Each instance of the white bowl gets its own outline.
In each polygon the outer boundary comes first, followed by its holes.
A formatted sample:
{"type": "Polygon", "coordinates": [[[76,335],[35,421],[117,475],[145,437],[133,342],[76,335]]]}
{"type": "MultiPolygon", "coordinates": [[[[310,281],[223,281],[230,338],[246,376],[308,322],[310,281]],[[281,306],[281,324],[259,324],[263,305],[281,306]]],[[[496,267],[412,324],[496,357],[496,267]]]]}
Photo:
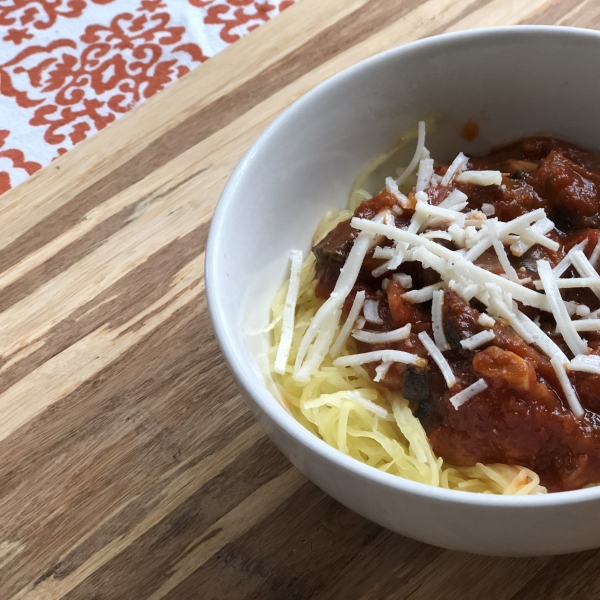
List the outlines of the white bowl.
{"type": "Polygon", "coordinates": [[[484,152],[497,143],[539,132],[552,133],[599,152],[600,148],[600,33],[581,29],[550,27],[512,27],[468,31],[438,36],[396,48],[355,65],[316,87],[278,117],[247,152],[224,190],[212,222],[206,258],[206,282],[210,313],[221,348],[254,415],[274,442],[309,479],[347,507],[385,527],[415,539],[451,549],[496,555],[533,555],[566,553],[600,546],[600,488],[525,497],[492,496],[434,488],[375,470],[341,453],[310,433],[287,412],[272,394],[261,372],[267,337],[254,334],[267,324],[270,301],[284,279],[290,248],[309,250],[311,237],[323,213],[331,207],[344,207],[353,179],[368,160],[388,149],[407,128],[434,110],[442,113],[438,129],[426,142],[435,159],[451,159],[459,151],[484,152]],[[469,144],[459,138],[459,126],[470,118],[480,123],[480,136],[469,144]]]}

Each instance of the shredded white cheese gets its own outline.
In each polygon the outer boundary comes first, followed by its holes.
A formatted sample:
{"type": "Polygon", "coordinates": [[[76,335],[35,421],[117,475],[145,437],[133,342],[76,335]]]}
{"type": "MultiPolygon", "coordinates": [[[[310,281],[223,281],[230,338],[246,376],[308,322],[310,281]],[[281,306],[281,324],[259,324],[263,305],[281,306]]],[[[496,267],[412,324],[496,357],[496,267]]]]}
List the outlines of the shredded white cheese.
{"type": "Polygon", "coordinates": [[[410,323],[395,330],[384,332],[373,332],[357,330],[352,331],[352,336],[359,341],[373,344],[386,343],[404,340],[408,338],[410,335],[412,325],[410,323]]]}
{"type": "Polygon", "coordinates": [[[448,233],[451,235],[453,243],[461,249],[465,247],[466,238],[464,228],[459,227],[455,222],[448,227],[448,233]]]}
{"type": "Polygon", "coordinates": [[[485,170],[479,171],[464,171],[457,176],[456,179],[459,183],[465,183],[486,186],[495,185],[499,186],[502,182],[502,175],[501,171],[485,170]]]}
{"type": "MultiPolygon", "coordinates": [[[[395,219],[393,214],[391,210],[389,209],[385,209],[382,213],[384,218],[380,221],[388,225],[394,227],[395,227],[395,219]]],[[[374,221],[378,221],[377,216],[376,218],[375,216],[374,221]]]]}
{"type": "MultiPolygon", "coordinates": [[[[594,267],[600,260],[600,241],[596,245],[589,261],[583,252],[587,239],[576,245],[553,270],[547,260],[536,261],[540,280],[534,283],[544,294],[524,286],[531,279],[521,279],[510,261],[505,245],[518,257],[537,244],[553,251],[560,250],[559,242],[545,236],[554,231],[554,224],[540,208],[504,223],[493,217],[496,206],[484,202],[480,210],[468,211],[468,197],[459,190],[453,190],[440,205],[432,205],[425,190],[430,187],[449,185],[453,181],[484,186],[502,186],[502,173],[498,171],[468,171],[468,157],[460,152],[443,177],[435,175],[433,162],[425,146],[425,122],[419,122],[415,153],[408,167],[397,179],[386,178],[386,189],[399,201],[392,211],[386,209],[371,221],[354,217],[350,224],[359,231],[332,293],[312,319],[300,343],[293,372],[296,382],[308,382],[329,351],[335,367],[353,367],[372,362],[380,362],[375,371],[374,382],[382,381],[394,363],[426,367],[427,360],[409,352],[397,350],[379,350],[346,356],[338,356],[351,334],[358,341],[371,344],[386,344],[408,339],[412,325],[385,332],[362,330],[366,322],[383,325],[379,312],[379,300],[365,299],[365,292],[358,292],[336,342],[332,345],[345,300],[355,283],[367,252],[374,248],[373,257],[387,261],[372,271],[375,278],[394,271],[405,261],[416,261],[437,271],[442,282],[404,293],[402,298],[415,303],[432,300],[431,314],[433,339],[424,331],[417,335],[429,355],[438,366],[450,389],[458,383],[449,363],[442,353],[451,349],[444,332],[442,316],[445,285],[454,289],[468,302],[474,297],[484,304],[490,314],[481,313],[477,322],[486,329],[460,342],[463,349],[474,350],[495,340],[495,317],[509,324],[523,340],[538,347],[551,361],[571,410],[579,419],[584,413],[565,368],[600,374],[600,357],[590,357],[587,343],[579,332],[600,330],[600,319],[587,306],[562,300],[560,288],[590,288],[600,299],[600,276],[594,267]],[[562,350],[536,324],[518,309],[517,302],[552,313],[560,333],[575,357],[570,363],[562,350]],[[410,201],[399,188],[417,169],[415,191],[415,212],[407,229],[397,228],[394,216],[410,206],[410,201]],[[498,275],[473,263],[491,247],[506,275],[498,275]],[[560,278],[572,265],[579,272],[579,277],[560,278]],[[436,240],[453,241],[458,250],[450,250],[436,240]],[[385,237],[393,241],[394,247],[381,247],[385,237]]],[[[286,371],[294,328],[294,316],[299,287],[302,256],[292,253],[292,272],[282,318],[282,332],[274,370],[282,375],[286,371]]],[[[455,409],[489,387],[483,378],[450,398],[455,409]]],[[[407,289],[413,285],[409,275],[394,272],[381,282],[384,291],[392,279],[407,289]]],[[[356,398],[349,397],[383,419],[389,412],[358,394],[356,398]]],[[[349,405],[345,404],[346,416],[339,426],[345,435],[349,405]]]]}
{"type": "Polygon", "coordinates": [[[445,221],[454,222],[460,225],[464,225],[465,221],[465,216],[464,214],[451,209],[443,208],[423,202],[417,202],[415,213],[416,214],[423,217],[423,221],[430,216],[434,216],[445,221]]]}
{"type": "Polygon", "coordinates": [[[443,239],[451,241],[452,239],[452,235],[445,231],[437,230],[434,230],[419,234],[423,237],[430,239],[443,239]]]}
{"type": "Polygon", "coordinates": [[[375,370],[376,371],[376,375],[373,380],[374,382],[378,382],[386,377],[389,370],[393,363],[389,361],[386,361],[377,366],[375,370]]]}
{"type": "Polygon", "coordinates": [[[442,351],[450,350],[450,346],[446,338],[443,326],[442,311],[444,299],[444,289],[433,291],[432,300],[432,328],[436,346],[442,351]]]}
{"type": "Polygon", "coordinates": [[[480,294],[482,287],[476,284],[462,285],[453,280],[448,283],[448,286],[458,293],[466,302],[470,302],[476,295],[480,294]]]}
{"type": "Polygon", "coordinates": [[[343,356],[337,358],[333,361],[333,365],[337,367],[358,366],[366,363],[383,361],[384,362],[397,362],[405,364],[409,364],[421,367],[427,366],[427,361],[419,356],[398,350],[379,350],[358,354],[343,356]]]}
{"type": "MultiPolygon", "coordinates": [[[[557,252],[561,245],[556,241],[549,238],[535,230],[537,223],[526,229],[520,233],[520,237],[524,245],[525,249],[528,249],[535,244],[537,244],[547,248],[553,252],[557,252]]],[[[521,251],[523,254],[525,250],[521,251]]]]}
{"type": "Polygon", "coordinates": [[[449,185],[454,177],[458,174],[462,172],[466,168],[469,159],[461,151],[453,161],[448,168],[446,172],[441,181],[440,185],[445,186],[449,185]]]}
{"type": "MultiPolygon", "coordinates": [[[[600,287],[600,277],[573,277],[571,278],[557,279],[556,284],[559,289],[586,288],[596,288],[600,287]]],[[[540,279],[534,282],[537,289],[541,289],[544,287],[540,279]]]]}
{"type": "Polygon", "coordinates": [[[432,300],[434,292],[441,289],[445,283],[440,282],[439,283],[424,287],[420,289],[416,290],[412,290],[403,294],[403,298],[412,303],[422,303],[427,301],[432,300]]]}
{"type": "Polygon", "coordinates": [[[519,216],[507,222],[503,222],[499,227],[499,235],[504,241],[504,236],[512,232],[521,232],[529,228],[531,224],[546,218],[546,214],[545,209],[541,208],[519,216]]]}
{"type": "Polygon", "coordinates": [[[568,366],[570,371],[577,371],[600,374],[600,356],[596,355],[576,355],[570,362],[568,366]]]}
{"type": "Polygon", "coordinates": [[[520,311],[516,311],[516,315],[519,321],[530,337],[534,341],[530,342],[535,345],[549,358],[557,355],[563,364],[569,361],[566,356],[553,340],[540,329],[539,324],[535,323],[520,311]]]}
{"type": "Polygon", "coordinates": [[[571,256],[571,260],[576,269],[582,277],[600,278],[597,271],[594,268],[581,249],[572,249],[571,256]]]}
{"type": "Polygon", "coordinates": [[[585,278],[590,278],[593,280],[589,285],[592,289],[593,293],[600,299],[600,289],[597,288],[600,283],[600,276],[587,258],[582,250],[574,250],[571,255],[571,260],[576,270],[585,278]]]}
{"type": "Polygon", "coordinates": [[[589,307],[585,305],[581,304],[578,304],[575,310],[575,314],[578,316],[582,317],[586,317],[590,315],[591,311],[589,307]]]}
{"type": "Polygon", "coordinates": [[[431,179],[434,173],[434,163],[433,159],[429,158],[425,158],[420,161],[418,170],[417,181],[415,191],[422,191],[426,189],[430,185],[431,179]]]}
{"type": "Polygon", "coordinates": [[[484,327],[493,328],[495,325],[495,320],[491,317],[485,313],[481,313],[478,319],[478,323],[482,326],[484,327]]]}
{"type": "Polygon", "coordinates": [[[330,351],[331,357],[336,357],[344,346],[357,319],[363,307],[365,300],[365,292],[362,290],[357,292],[347,318],[335,342],[332,346],[330,351]]]}
{"type": "Polygon", "coordinates": [[[293,337],[295,312],[300,286],[300,275],[302,267],[303,255],[300,250],[292,250],[290,254],[290,275],[287,293],[283,312],[283,316],[281,336],[277,353],[274,365],[274,372],[281,374],[285,372],[293,337]]]}
{"type": "Polygon", "coordinates": [[[448,268],[447,261],[431,252],[423,247],[413,248],[411,253],[413,261],[421,262],[423,266],[432,268],[439,273],[445,273],[448,277],[452,276],[452,271],[448,268]]]}
{"type": "Polygon", "coordinates": [[[418,334],[418,336],[421,342],[431,357],[437,364],[447,384],[448,388],[452,388],[456,383],[456,379],[448,362],[433,341],[426,332],[422,332],[418,334]]]}
{"type": "Polygon", "coordinates": [[[546,260],[538,260],[537,263],[539,275],[542,283],[558,328],[566,343],[574,354],[588,354],[587,342],[583,340],[573,325],[559,291],[550,263],[546,260]]]}
{"type": "Polygon", "coordinates": [[[399,202],[402,208],[410,208],[410,203],[407,197],[399,190],[398,185],[395,180],[391,177],[386,177],[386,190],[396,198],[399,202]]]}
{"type": "Polygon", "coordinates": [[[600,331],[600,319],[582,319],[578,320],[572,322],[577,331],[600,331]]]}
{"type": "Polygon", "coordinates": [[[495,206],[492,204],[487,203],[483,203],[481,207],[481,210],[486,217],[492,217],[495,213],[495,206]]]}
{"type": "MultiPolygon", "coordinates": [[[[453,190],[437,207],[457,212],[461,211],[468,206],[468,196],[459,190],[453,190]]],[[[427,219],[422,229],[438,228],[447,225],[447,219],[432,216],[427,219]]],[[[461,231],[464,225],[458,228],[461,231]]],[[[458,227],[456,224],[454,228],[458,227]]]]}
{"type": "Polygon", "coordinates": [[[422,246],[433,254],[447,262],[447,269],[441,274],[446,280],[455,279],[457,274],[468,278],[478,284],[484,284],[488,282],[494,283],[507,292],[511,293],[514,299],[518,300],[527,305],[547,311],[551,311],[547,296],[488,271],[468,261],[455,251],[446,248],[432,241],[405,230],[390,227],[364,219],[354,217],[351,222],[353,227],[362,231],[385,236],[398,242],[405,242],[418,246],[422,246]]]}
{"type": "Polygon", "coordinates": [[[467,206],[468,202],[468,196],[459,190],[455,189],[437,206],[448,209],[461,210],[467,206]]]}
{"type": "Polygon", "coordinates": [[[466,214],[465,224],[467,227],[482,228],[487,220],[487,217],[480,211],[476,210],[472,210],[466,214]]]}
{"type": "Polygon", "coordinates": [[[503,244],[499,238],[497,228],[497,219],[488,220],[487,226],[494,250],[504,271],[510,280],[519,283],[519,278],[514,268],[510,263],[509,259],[503,244]]]}
{"type": "Polygon", "coordinates": [[[495,334],[493,330],[487,329],[470,337],[466,339],[460,341],[462,347],[468,350],[474,350],[485,344],[489,343],[495,339],[495,334]]]}
{"type": "Polygon", "coordinates": [[[412,286],[412,276],[400,273],[399,273],[394,275],[393,274],[392,279],[397,282],[405,289],[410,289],[412,286]]]}
{"type": "Polygon", "coordinates": [[[523,325],[517,315],[517,312],[512,305],[512,298],[508,303],[504,301],[501,294],[494,293],[493,287],[488,284],[487,288],[490,293],[489,308],[495,315],[504,319],[508,322],[518,335],[524,339],[528,343],[533,343],[534,339],[530,332],[523,325]]]}
{"type": "Polygon", "coordinates": [[[379,300],[366,299],[364,304],[363,311],[364,316],[367,322],[375,324],[382,325],[384,322],[379,315],[379,300]]]}
{"type": "Polygon", "coordinates": [[[579,401],[579,400],[566,372],[564,364],[558,356],[551,357],[551,363],[557,376],[569,405],[575,417],[580,418],[584,416],[585,412],[579,401]]]}
{"type": "Polygon", "coordinates": [[[458,410],[458,408],[471,399],[488,388],[488,386],[484,379],[479,379],[478,381],[472,384],[460,392],[451,397],[450,401],[454,408],[458,410]]]}
{"type": "Polygon", "coordinates": [[[380,247],[378,246],[374,248],[373,254],[373,258],[378,259],[383,259],[388,260],[394,256],[395,256],[395,250],[391,247],[380,247]]]}
{"type": "Polygon", "coordinates": [[[553,273],[557,278],[562,276],[572,264],[571,257],[572,259],[572,254],[578,250],[584,250],[587,243],[587,239],[572,247],[565,257],[553,268],[553,273]]]}
{"type": "MultiPolygon", "coordinates": [[[[521,235],[531,224],[547,217],[544,209],[537,209],[524,214],[508,222],[498,223],[498,236],[502,242],[511,243],[514,241],[514,235],[521,235]]],[[[482,228],[479,232],[475,232],[475,235],[470,242],[467,240],[467,246],[471,250],[465,255],[465,259],[473,261],[489,248],[492,244],[487,228],[482,228]]],[[[542,238],[546,241],[554,243],[546,238],[542,238]]]]}
{"type": "Polygon", "coordinates": [[[512,300],[507,304],[502,297],[501,290],[496,290],[495,294],[492,286],[488,284],[487,289],[491,292],[488,300],[490,308],[499,316],[506,320],[519,336],[525,340],[528,344],[535,344],[547,357],[558,356],[564,362],[569,361],[564,353],[540,328],[538,323],[537,325],[517,308],[512,300]]]}
{"type": "MultiPolygon", "coordinates": [[[[415,211],[407,230],[412,233],[418,233],[424,229],[429,217],[422,212],[417,212],[415,206],[415,211]]],[[[420,203],[423,208],[429,204],[429,195],[424,191],[415,192],[415,198],[417,202],[417,207],[420,203]]],[[[407,243],[396,246],[400,249],[400,248],[405,251],[408,247],[407,243]]]]}
{"type": "Polygon", "coordinates": [[[554,223],[546,217],[545,217],[524,230],[517,236],[517,240],[511,244],[510,249],[514,256],[521,256],[536,243],[547,247],[553,251],[557,251],[560,246],[558,243],[544,236],[554,230],[554,223]]]}

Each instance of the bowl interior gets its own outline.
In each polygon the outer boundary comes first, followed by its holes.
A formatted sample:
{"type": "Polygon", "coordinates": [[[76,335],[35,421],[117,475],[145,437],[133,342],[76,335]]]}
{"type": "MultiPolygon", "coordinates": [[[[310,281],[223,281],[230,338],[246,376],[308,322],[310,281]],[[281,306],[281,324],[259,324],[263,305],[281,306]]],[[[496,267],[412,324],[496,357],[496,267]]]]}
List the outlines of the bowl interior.
{"type": "MultiPolygon", "coordinates": [[[[391,50],[348,69],[315,89],[295,103],[270,126],[249,151],[227,185],[214,218],[207,255],[207,284],[212,315],[221,345],[238,378],[257,395],[258,402],[277,404],[267,392],[261,375],[268,336],[256,333],[268,324],[270,300],[284,279],[291,248],[309,251],[312,234],[326,209],[345,207],[351,185],[361,168],[370,160],[388,149],[410,126],[435,112],[440,114],[436,131],[428,136],[426,143],[436,161],[452,159],[458,151],[481,153],[499,143],[537,133],[552,134],[600,151],[600,118],[594,100],[600,96],[600,34],[583,30],[543,27],[521,27],[474,31],[440,36],[391,50]],[[459,126],[471,118],[480,125],[480,136],[470,143],[462,139],[459,126]]],[[[406,165],[414,147],[414,141],[406,149],[406,165]]]]}

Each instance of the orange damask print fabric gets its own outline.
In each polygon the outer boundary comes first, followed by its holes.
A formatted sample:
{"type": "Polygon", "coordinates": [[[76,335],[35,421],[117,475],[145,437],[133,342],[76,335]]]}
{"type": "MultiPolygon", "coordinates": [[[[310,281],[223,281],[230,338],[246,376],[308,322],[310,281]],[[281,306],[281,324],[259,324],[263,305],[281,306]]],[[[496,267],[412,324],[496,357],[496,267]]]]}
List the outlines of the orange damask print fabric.
{"type": "Polygon", "coordinates": [[[258,1],[254,0],[0,0],[0,194],[22,181],[55,158],[116,119],[292,4],[295,0],[258,1]]]}

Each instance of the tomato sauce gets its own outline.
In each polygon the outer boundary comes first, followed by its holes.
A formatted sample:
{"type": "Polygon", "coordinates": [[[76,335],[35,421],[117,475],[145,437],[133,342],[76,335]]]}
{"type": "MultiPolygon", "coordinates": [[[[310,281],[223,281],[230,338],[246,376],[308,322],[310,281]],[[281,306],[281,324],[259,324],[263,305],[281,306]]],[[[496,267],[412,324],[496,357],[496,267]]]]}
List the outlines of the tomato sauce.
{"type": "MultiPolygon", "coordinates": [[[[486,329],[477,321],[484,307],[474,300],[469,303],[446,287],[442,312],[443,327],[451,349],[444,353],[459,383],[450,392],[433,360],[425,370],[394,363],[381,383],[405,395],[425,428],[434,451],[451,464],[467,466],[478,462],[520,465],[536,471],[550,492],[575,489],[600,482],[600,375],[577,372],[568,374],[586,414],[579,420],[573,415],[548,358],[523,341],[507,324],[497,320],[494,330],[495,340],[473,351],[464,350],[459,341],[486,329]],[[450,402],[450,397],[482,377],[489,387],[456,410],[450,402]]],[[[557,138],[531,137],[494,150],[486,156],[469,158],[469,170],[500,170],[503,174],[502,186],[481,186],[461,183],[427,189],[431,204],[439,204],[456,188],[468,195],[468,209],[480,210],[483,204],[492,204],[500,221],[506,221],[541,207],[556,226],[548,236],[560,244],[556,253],[536,244],[521,257],[508,255],[512,264],[519,273],[537,279],[536,261],[543,257],[555,267],[573,245],[588,239],[584,252],[589,258],[600,237],[600,156],[557,138]]],[[[412,334],[404,341],[377,345],[358,342],[359,352],[386,348],[402,350],[428,357],[417,336],[422,330],[431,333],[431,303],[413,304],[403,297],[407,290],[389,274],[375,279],[370,272],[384,261],[373,258],[372,251],[366,258],[356,286],[345,302],[345,315],[358,289],[365,290],[369,298],[379,300],[379,315],[384,324],[367,324],[370,331],[386,331],[411,323],[412,334]]],[[[317,295],[326,299],[330,294],[358,232],[346,220],[313,249],[317,260],[317,295]]],[[[399,266],[396,272],[411,276],[414,290],[440,281],[436,272],[409,261],[399,266]]],[[[396,198],[386,191],[358,206],[354,216],[371,218],[384,209],[396,206],[396,198]]],[[[561,337],[555,334],[556,325],[551,314],[521,307],[571,357],[561,337]]],[[[574,289],[565,290],[563,298],[585,304],[592,310],[600,309],[600,300],[588,289],[574,289]]],[[[488,251],[475,264],[501,274],[502,270],[494,254],[488,251]]],[[[593,354],[600,354],[600,333],[582,332],[593,354]]],[[[397,227],[405,228],[414,214],[410,208],[395,217],[397,227]]],[[[437,175],[444,175],[448,165],[436,168],[437,175]]],[[[378,364],[369,364],[372,377],[378,364]]],[[[576,276],[574,270],[564,276],[576,276]]],[[[392,245],[385,240],[379,245],[392,245]]]]}

